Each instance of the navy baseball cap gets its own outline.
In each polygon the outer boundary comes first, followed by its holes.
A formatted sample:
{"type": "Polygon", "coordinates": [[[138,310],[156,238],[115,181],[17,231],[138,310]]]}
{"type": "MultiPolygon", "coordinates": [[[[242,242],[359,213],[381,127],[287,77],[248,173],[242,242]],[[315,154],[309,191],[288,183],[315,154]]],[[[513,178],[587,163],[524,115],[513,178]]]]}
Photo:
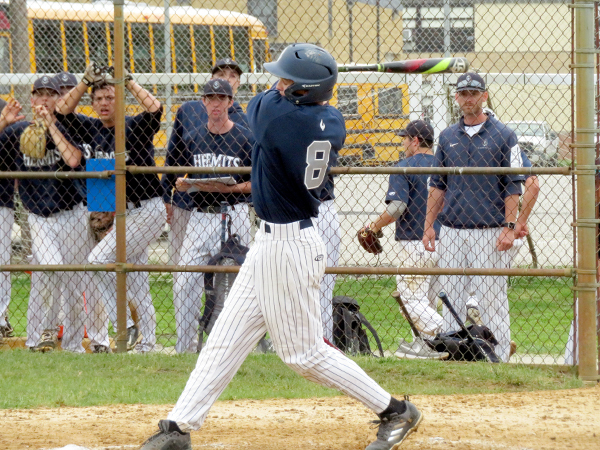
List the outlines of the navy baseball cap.
{"type": "Polygon", "coordinates": [[[397,135],[402,136],[417,137],[421,139],[421,140],[434,141],[434,130],[432,126],[428,123],[423,120],[416,120],[410,122],[405,129],[399,131],[397,135]]]}
{"type": "Polygon", "coordinates": [[[34,81],[32,93],[40,89],[47,89],[55,91],[57,94],[61,94],[60,88],[54,77],[43,76],[34,81]]]}
{"type": "Polygon", "coordinates": [[[484,92],[486,91],[485,82],[483,78],[478,74],[470,72],[461,75],[458,79],[457,82],[456,92],[467,90],[475,90],[479,91],[484,92]]]}
{"type": "Polygon", "coordinates": [[[59,88],[66,87],[70,87],[70,88],[74,87],[78,85],[78,82],[76,76],[69,72],[61,72],[54,77],[58,84],[59,88]]]}
{"type": "Polygon", "coordinates": [[[213,75],[220,69],[228,67],[234,70],[241,76],[243,72],[238,63],[232,59],[230,58],[226,58],[218,60],[217,60],[215,65],[213,67],[211,72],[213,75]]]}
{"type": "Polygon", "coordinates": [[[215,79],[209,81],[204,87],[203,96],[214,95],[225,95],[233,99],[233,93],[232,88],[228,81],[221,79],[215,79]]]}

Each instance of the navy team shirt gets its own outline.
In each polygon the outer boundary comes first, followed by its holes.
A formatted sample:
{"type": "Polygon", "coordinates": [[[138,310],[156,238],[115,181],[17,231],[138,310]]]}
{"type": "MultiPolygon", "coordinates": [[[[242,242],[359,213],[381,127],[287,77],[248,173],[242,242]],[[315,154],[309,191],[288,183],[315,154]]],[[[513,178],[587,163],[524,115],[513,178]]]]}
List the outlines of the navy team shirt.
{"type": "MultiPolygon", "coordinates": [[[[195,139],[202,125],[208,123],[208,117],[205,106],[201,100],[184,102],[177,111],[171,136],[168,145],[165,166],[175,166],[180,165],[181,156],[195,139]]],[[[184,175],[164,174],[160,180],[164,190],[163,201],[166,203],[171,203],[183,209],[191,210],[198,206],[191,195],[186,192],[173,191],[177,177],[184,175]]],[[[249,128],[247,117],[239,103],[235,102],[228,110],[229,119],[247,129],[249,128]]]]}
{"type": "MultiPolygon", "coordinates": [[[[385,200],[388,204],[393,201],[403,201],[407,206],[401,217],[396,222],[395,240],[399,241],[404,240],[421,240],[423,236],[427,206],[428,190],[428,174],[394,174],[390,175],[389,188],[385,200]]],[[[431,167],[435,158],[432,154],[427,154],[421,153],[406,158],[399,162],[395,167],[431,167]]],[[[439,236],[440,224],[436,219],[434,226],[436,237],[439,236]]]]}
{"type": "MultiPolygon", "coordinates": [[[[115,159],[115,127],[108,128],[103,125],[101,120],[83,115],[71,113],[65,116],[57,114],[57,118],[67,129],[70,134],[78,136],[78,141],[83,142],[82,151],[84,159],[115,159]]],[[[153,138],[160,129],[160,120],[163,112],[162,108],[157,112],[143,112],[135,116],[126,116],[125,121],[126,151],[125,159],[127,165],[144,166],[155,166],[153,138]]],[[[126,192],[127,202],[136,202],[162,196],[163,190],[158,177],[154,174],[133,174],[126,172],[126,192]]]]}
{"type": "Polygon", "coordinates": [[[256,140],[252,156],[252,191],[253,203],[258,216],[265,221],[282,224],[317,217],[325,184],[328,179],[328,168],[336,164],[339,150],[343,147],[346,135],[344,119],[339,111],[329,105],[295,105],[275,90],[269,90],[259,94],[249,102],[247,112],[250,125],[256,140]]]}
{"type": "MultiPolygon", "coordinates": [[[[254,140],[250,131],[238,124],[234,124],[229,132],[222,134],[215,134],[210,132],[206,124],[199,125],[194,135],[194,139],[188,142],[173,165],[201,167],[242,167],[251,165],[251,154],[254,140]]],[[[198,191],[190,194],[194,207],[218,206],[223,202],[233,205],[246,200],[246,196],[242,194],[228,194],[198,191]]],[[[189,178],[215,178],[223,175],[203,174],[194,174],[189,178]]],[[[249,181],[250,175],[233,175],[237,183],[249,181]]]]}
{"type": "MultiPolygon", "coordinates": [[[[510,195],[520,195],[522,190],[523,175],[503,174],[505,175],[435,175],[431,177],[430,185],[446,192],[442,211],[438,217],[442,225],[458,229],[470,229],[500,227],[505,220],[505,198],[510,195]]],[[[514,131],[490,115],[478,133],[471,137],[465,131],[464,119],[442,131],[435,157],[434,167],[522,167],[521,154],[514,131]]]]}
{"type": "MultiPolygon", "coordinates": [[[[83,196],[79,189],[77,180],[61,179],[49,178],[51,179],[19,179],[19,194],[25,208],[30,212],[39,216],[48,217],[61,211],[70,210],[83,201],[83,196]]],[[[26,157],[20,150],[20,136],[30,123],[25,121],[21,121],[6,128],[0,135],[0,153],[2,157],[2,170],[15,171],[46,172],[81,170],[83,168],[72,169],[63,159],[60,152],[50,136],[46,136],[46,155],[40,159],[26,157]]],[[[74,142],[59,122],[57,126],[68,142],[74,142]]],[[[9,190],[12,198],[12,189],[3,189],[2,196],[7,195],[9,190]]],[[[14,185],[14,181],[9,179],[10,185],[14,185]]]]}

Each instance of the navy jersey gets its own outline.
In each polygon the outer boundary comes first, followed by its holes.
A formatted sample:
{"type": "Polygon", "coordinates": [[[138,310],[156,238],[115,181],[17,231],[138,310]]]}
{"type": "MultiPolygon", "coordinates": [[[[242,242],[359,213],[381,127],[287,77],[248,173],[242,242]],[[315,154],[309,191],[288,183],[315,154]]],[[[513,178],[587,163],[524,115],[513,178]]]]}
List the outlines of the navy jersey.
{"type": "MultiPolygon", "coordinates": [[[[184,102],[177,112],[171,136],[168,145],[165,166],[172,166],[180,165],[179,162],[182,154],[190,143],[194,141],[198,132],[202,125],[208,123],[208,117],[205,106],[201,100],[184,102]]],[[[197,206],[191,195],[186,192],[173,191],[178,175],[164,174],[161,179],[161,183],[164,189],[163,199],[165,203],[171,203],[183,209],[190,210],[197,206]]],[[[228,110],[229,119],[233,122],[241,125],[248,130],[249,127],[247,117],[239,103],[235,102],[228,110]]]]}
{"type": "MultiPolygon", "coordinates": [[[[58,212],[72,209],[84,199],[78,187],[78,183],[74,180],[49,178],[51,179],[19,179],[19,194],[25,208],[31,213],[46,217],[58,212]]],[[[44,158],[38,159],[25,156],[20,150],[20,136],[30,123],[23,120],[8,127],[0,134],[0,149],[6,169],[12,171],[47,172],[81,170],[81,167],[73,169],[65,162],[51,137],[47,136],[46,141],[46,154],[44,158]]],[[[68,141],[72,142],[71,138],[61,124],[56,124],[68,141]]]]}
{"type": "MultiPolygon", "coordinates": [[[[200,167],[242,167],[251,165],[251,154],[254,141],[250,131],[238,124],[234,124],[229,132],[222,134],[211,133],[208,129],[207,124],[203,124],[197,129],[193,140],[189,142],[181,153],[176,165],[200,167]]],[[[245,201],[245,194],[225,194],[199,191],[190,195],[195,207],[219,206],[223,201],[231,205],[245,201]]],[[[249,181],[250,175],[233,175],[238,183],[249,181]]],[[[214,174],[193,174],[189,178],[215,178],[214,174]]]]}
{"type": "Polygon", "coordinates": [[[256,140],[252,156],[252,191],[253,201],[257,214],[261,219],[274,223],[290,223],[318,216],[321,195],[327,179],[328,168],[336,164],[339,151],[342,147],[346,136],[345,124],[342,114],[333,107],[326,105],[295,105],[275,90],[269,90],[259,94],[250,101],[247,110],[248,118],[256,140]]]}
{"type": "MultiPolygon", "coordinates": [[[[454,228],[475,228],[500,227],[505,220],[505,198],[510,195],[521,195],[523,175],[432,175],[430,185],[445,191],[444,206],[439,218],[442,225],[454,228]]],[[[515,133],[494,117],[488,117],[477,134],[471,137],[465,131],[464,119],[441,132],[436,153],[434,167],[522,167],[521,153],[515,133]]]]}
{"type": "MultiPolygon", "coordinates": [[[[84,159],[115,159],[115,127],[108,128],[103,125],[101,120],[78,114],[70,114],[66,116],[57,115],[61,123],[66,126],[70,134],[77,135],[79,140],[83,141],[82,148],[84,159]]],[[[126,155],[126,164],[138,166],[155,166],[153,138],[160,128],[160,121],[162,114],[162,108],[156,112],[143,112],[135,116],[129,116],[125,117],[126,155]]],[[[162,196],[163,192],[159,179],[155,174],[134,174],[126,173],[126,196],[128,202],[136,202],[162,196]]]]}
{"type": "MultiPolygon", "coordinates": [[[[389,187],[386,197],[386,204],[395,201],[403,201],[407,206],[401,217],[396,222],[395,240],[403,240],[422,240],[423,234],[427,207],[428,189],[428,181],[429,175],[425,174],[395,174],[390,176],[389,187]]],[[[398,163],[395,167],[431,167],[435,158],[432,154],[426,154],[422,153],[406,158],[398,163]]],[[[440,226],[439,222],[436,220],[434,227],[437,236],[439,236],[440,226]]]]}

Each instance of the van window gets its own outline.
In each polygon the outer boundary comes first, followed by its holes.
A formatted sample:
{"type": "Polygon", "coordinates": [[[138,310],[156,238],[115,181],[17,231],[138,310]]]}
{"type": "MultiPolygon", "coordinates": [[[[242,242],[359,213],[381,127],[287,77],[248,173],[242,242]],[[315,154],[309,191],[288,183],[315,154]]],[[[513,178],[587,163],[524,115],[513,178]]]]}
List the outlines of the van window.
{"type": "Polygon", "coordinates": [[[358,115],[358,93],[357,95],[358,87],[356,86],[339,86],[337,94],[337,104],[336,108],[344,115],[358,115]]]}

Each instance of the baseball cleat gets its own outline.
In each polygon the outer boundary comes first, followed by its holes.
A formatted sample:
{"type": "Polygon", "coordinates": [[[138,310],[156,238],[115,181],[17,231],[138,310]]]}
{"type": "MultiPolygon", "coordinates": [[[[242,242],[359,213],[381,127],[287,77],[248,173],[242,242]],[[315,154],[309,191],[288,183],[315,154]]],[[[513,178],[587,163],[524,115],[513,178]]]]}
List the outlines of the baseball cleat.
{"type": "Polygon", "coordinates": [[[478,308],[479,307],[472,306],[468,306],[467,309],[467,319],[474,325],[480,325],[480,326],[484,325],[484,324],[481,318],[481,314],[478,308]]]}
{"type": "Polygon", "coordinates": [[[379,428],[377,434],[377,440],[371,443],[365,450],[394,450],[398,449],[404,440],[412,433],[417,431],[420,423],[423,418],[423,414],[418,410],[416,406],[405,399],[405,403],[407,408],[403,414],[393,413],[378,420],[372,423],[379,424],[379,428]]]}
{"type": "Polygon", "coordinates": [[[13,337],[14,335],[14,330],[10,323],[7,316],[5,319],[6,325],[4,326],[0,326],[0,338],[4,337],[6,338],[13,337]]]}
{"type": "Polygon", "coordinates": [[[98,353],[96,354],[105,353],[112,353],[111,349],[107,346],[103,345],[96,345],[92,346],[92,353],[98,353]]]}
{"type": "Polygon", "coordinates": [[[58,344],[58,329],[46,329],[42,334],[38,343],[36,346],[32,347],[33,352],[34,351],[43,353],[48,352],[55,350],[58,344]]]}
{"type": "Polygon", "coordinates": [[[398,348],[394,355],[400,359],[415,359],[444,360],[449,357],[449,353],[445,352],[438,352],[432,349],[426,344],[422,338],[415,338],[411,343],[401,340],[398,348]]]}
{"type": "Polygon", "coordinates": [[[140,450],[192,450],[191,439],[190,434],[181,432],[175,421],[165,420],[159,420],[159,432],[152,436],[141,445],[140,450]]]}
{"type": "Polygon", "coordinates": [[[133,325],[128,328],[127,329],[127,351],[130,351],[134,349],[136,345],[140,342],[142,337],[139,332],[139,327],[138,329],[137,325],[133,325]]]}

